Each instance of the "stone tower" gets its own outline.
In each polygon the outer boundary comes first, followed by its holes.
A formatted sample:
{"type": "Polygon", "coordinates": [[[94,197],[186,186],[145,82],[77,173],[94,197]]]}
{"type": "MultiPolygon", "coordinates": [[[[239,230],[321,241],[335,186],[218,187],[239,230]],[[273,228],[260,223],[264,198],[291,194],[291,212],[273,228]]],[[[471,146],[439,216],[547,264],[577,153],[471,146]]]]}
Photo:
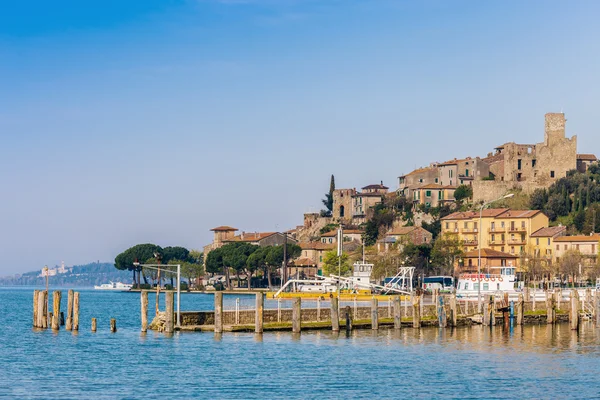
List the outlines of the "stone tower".
{"type": "Polygon", "coordinates": [[[546,146],[553,144],[559,143],[565,139],[565,124],[566,120],[564,114],[565,113],[546,113],[545,116],[545,138],[544,142],[546,146]]]}

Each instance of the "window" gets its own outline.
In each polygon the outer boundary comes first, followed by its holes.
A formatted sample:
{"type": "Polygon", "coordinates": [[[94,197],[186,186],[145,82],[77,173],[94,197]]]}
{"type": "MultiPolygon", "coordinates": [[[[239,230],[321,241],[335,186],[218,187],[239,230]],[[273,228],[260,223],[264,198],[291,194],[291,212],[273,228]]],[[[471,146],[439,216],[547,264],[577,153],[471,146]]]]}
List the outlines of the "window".
{"type": "Polygon", "coordinates": [[[526,222],[524,221],[522,221],[521,226],[523,229],[526,227],[526,222]]]}
{"type": "Polygon", "coordinates": [[[556,245],[556,250],[559,251],[559,244],[556,245]]]}
{"type": "Polygon", "coordinates": [[[532,162],[532,168],[535,168],[536,164],[536,159],[533,159],[532,162]]]}
{"type": "Polygon", "coordinates": [[[501,247],[501,252],[504,252],[505,250],[504,246],[501,247]]]}
{"type": "Polygon", "coordinates": [[[476,281],[473,285],[473,290],[478,290],[479,288],[479,283],[477,282],[476,281]]]}
{"type": "Polygon", "coordinates": [[[474,222],[474,229],[477,230],[478,228],[478,222],[474,222]]]}
{"type": "Polygon", "coordinates": [[[464,286],[464,290],[468,290],[469,284],[469,282],[465,282],[464,286]]]}
{"type": "Polygon", "coordinates": [[[515,247],[513,246],[512,245],[510,250],[512,255],[513,254],[515,253],[515,247]]]}
{"type": "Polygon", "coordinates": [[[329,238],[329,243],[332,243],[333,242],[333,238],[329,238]]]}
{"type": "Polygon", "coordinates": [[[520,159],[518,159],[518,163],[517,167],[519,171],[520,170],[522,169],[522,160],[520,159]]]}
{"type": "Polygon", "coordinates": [[[465,176],[468,177],[469,175],[469,171],[467,168],[465,171],[465,176]]]}
{"type": "Polygon", "coordinates": [[[551,244],[551,240],[549,237],[547,240],[547,245],[550,246],[551,244]]]}
{"type": "Polygon", "coordinates": [[[464,229],[468,229],[468,222],[464,222],[464,229]]]}
{"type": "Polygon", "coordinates": [[[431,192],[432,191],[428,190],[426,192],[426,197],[431,197],[431,192]]]}
{"type": "Polygon", "coordinates": [[[501,223],[501,228],[504,229],[505,227],[505,223],[503,220],[501,223]]]}
{"type": "Polygon", "coordinates": [[[495,242],[495,234],[493,234],[492,233],[491,238],[492,243],[495,242]]]}
{"type": "Polygon", "coordinates": [[[438,183],[438,178],[435,178],[435,183],[438,183]]]}
{"type": "Polygon", "coordinates": [[[439,200],[443,200],[444,199],[444,195],[443,195],[444,193],[441,189],[438,193],[438,198],[439,200]]]}
{"type": "Polygon", "coordinates": [[[321,262],[323,261],[323,257],[321,255],[319,258],[320,263],[321,262]]]}
{"type": "Polygon", "coordinates": [[[536,238],[536,245],[540,246],[539,245],[539,238],[536,238]]]}
{"type": "Polygon", "coordinates": [[[555,177],[555,172],[554,171],[550,171],[550,177],[553,178],[555,177]]]}
{"type": "Polygon", "coordinates": [[[491,225],[491,229],[494,230],[495,228],[495,222],[492,222],[491,225]]]}
{"type": "Polygon", "coordinates": [[[420,177],[419,182],[422,183],[423,181],[422,177],[421,179],[420,177]]]}
{"type": "Polygon", "coordinates": [[[339,214],[340,218],[343,218],[345,213],[345,208],[343,205],[339,207],[339,214]]]}
{"type": "Polygon", "coordinates": [[[449,229],[449,224],[447,221],[445,224],[446,229],[449,229]]]}
{"type": "Polygon", "coordinates": [[[483,286],[483,290],[486,291],[484,290],[489,290],[489,285],[488,283],[484,283],[483,286]]]}

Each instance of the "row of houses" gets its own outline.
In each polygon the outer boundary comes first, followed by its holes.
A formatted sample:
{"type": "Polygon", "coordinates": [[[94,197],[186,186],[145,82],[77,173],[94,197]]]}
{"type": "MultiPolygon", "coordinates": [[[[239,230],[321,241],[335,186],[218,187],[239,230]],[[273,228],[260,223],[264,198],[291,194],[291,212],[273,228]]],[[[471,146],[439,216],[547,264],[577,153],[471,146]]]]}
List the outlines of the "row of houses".
{"type": "Polygon", "coordinates": [[[571,250],[578,251],[583,257],[583,266],[595,264],[597,260],[600,240],[600,235],[594,234],[587,236],[567,236],[566,226],[549,226],[549,218],[540,210],[513,210],[502,208],[485,210],[481,212],[456,212],[442,218],[442,235],[447,238],[456,238],[465,251],[461,262],[456,264],[460,271],[474,272],[477,268],[481,248],[481,265],[483,269],[505,266],[514,266],[518,268],[523,261],[528,262],[536,259],[548,265],[560,263],[561,258],[566,252],[571,250]]]}
{"type": "MultiPolygon", "coordinates": [[[[208,253],[229,243],[247,243],[258,246],[265,246],[282,245],[286,243],[297,244],[302,250],[298,257],[290,261],[288,272],[290,276],[304,276],[309,277],[317,275],[322,269],[326,253],[337,248],[338,236],[337,229],[321,234],[318,240],[304,241],[298,241],[295,229],[285,232],[242,232],[238,234],[238,229],[230,226],[220,226],[212,229],[213,235],[213,242],[204,247],[204,254],[208,256],[208,253]]],[[[432,243],[432,234],[421,227],[412,226],[395,228],[386,233],[377,243],[377,249],[381,252],[409,243],[421,244],[432,243]]],[[[352,251],[361,246],[363,231],[356,229],[348,229],[342,231],[344,251],[352,251]]]]}

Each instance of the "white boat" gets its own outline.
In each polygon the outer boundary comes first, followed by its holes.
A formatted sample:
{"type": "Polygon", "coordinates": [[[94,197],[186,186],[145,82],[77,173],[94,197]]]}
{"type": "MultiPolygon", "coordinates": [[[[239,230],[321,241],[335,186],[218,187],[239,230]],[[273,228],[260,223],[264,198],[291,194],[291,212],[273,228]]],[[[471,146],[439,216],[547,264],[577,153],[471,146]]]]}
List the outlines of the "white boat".
{"type": "Polygon", "coordinates": [[[99,286],[95,285],[93,289],[100,290],[106,290],[123,291],[127,291],[131,289],[133,285],[120,282],[112,282],[111,280],[111,282],[107,284],[103,284],[99,286]]]}
{"type": "Polygon", "coordinates": [[[486,295],[495,294],[501,292],[506,292],[510,294],[518,292],[515,286],[517,280],[515,267],[502,267],[499,274],[460,274],[456,291],[458,298],[468,298],[477,297],[479,293],[486,295]]]}

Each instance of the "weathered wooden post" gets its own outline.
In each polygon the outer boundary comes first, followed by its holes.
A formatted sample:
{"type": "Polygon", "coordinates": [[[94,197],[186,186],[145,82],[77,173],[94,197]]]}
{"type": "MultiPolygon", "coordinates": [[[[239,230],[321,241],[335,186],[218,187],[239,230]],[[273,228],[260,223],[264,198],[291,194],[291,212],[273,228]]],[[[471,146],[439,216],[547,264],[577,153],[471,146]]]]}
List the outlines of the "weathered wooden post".
{"type": "Polygon", "coordinates": [[[53,294],[53,309],[52,326],[52,330],[59,330],[60,328],[60,312],[61,292],[59,291],[54,291],[53,294]]]}
{"type": "Polygon", "coordinates": [[[495,300],[494,296],[490,296],[489,300],[490,308],[489,306],[490,312],[490,325],[495,326],[496,324],[496,320],[495,316],[496,308],[495,300]]]}
{"type": "Polygon", "coordinates": [[[457,324],[457,319],[458,315],[457,308],[457,302],[456,295],[455,293],[450,296],[450,302],[451,322],[451,326],[456,328],[457,324]]]}
{"type": "Polygon", "coordinates": [[[447,325],[447,319],[444,301],[444,296],[437,296],[438,300],[437,306],[438,326],[441,328],[445,328],[447,325]]]}
{"type": "Polygon", "coordinates": [[[174,292],[170,290],[165,292],[165,333],[169,334],[174,332],[174,292]]]}
{"type": "Polygon", "coordinates": [[[411,298],[413,305],[413,328],[420,328],[421,324],[421,296],[416,295],[412,295],[411,298]]]}
{"type": "Polygon", "coordinates": [[[317,322],[320,322],[321,306],[321,297],[318,297],[317,300],[317,313],[316,318],[317,322]]]}
{"type": "Polygon", "coordinates": [[[112,333],[116,333],[117,332],[116,319],[112,318],[110,321],[110,330],[112,333]]]}
{"type": "Polygon", "coordinates": [[[570,326],[571,330],[578,330],[579,326],[579,302],[577,290],[573,289],[571,293],[570,313],[569,316],[570,326]]]}
{"type": "Polygon", "coordinates": [[[402,319],[401,310],[401,296],[394,296],[393,300],[394,324],[394,328],[397,329],[401,329],[401,317],[402,319]]]}
{"type": "Polygon", "coordinates": [[[560,310],[561,308],[562,293],[562,289],[559,288],[555,290],[555,294],[557,298],[557,309],[560,310]]]}
{"type": "Polygon", "coordinates": [[[74,292],[73,305],[73,317],[72,328],[75,332],[79,330],[79,292],[74,292]]]}
{"type": "Polygon", "coordinates": [[[516,315],[517,313],[516,322],[517,325],[521,325],[523,324],[524,316],[524,297],[522,293],[519,293],[518,298],[516,309],[516,315]]]}
{"type": "Polygon", "coordinates": [[[38,306],[37,315],[38,320],[37,324],[38,328],[42,328],[47,329],[47,323],[48,319],[46,313],[47,308],[46,307],[46,301],[47,291],[40,291],[38,297],[38,301],[37,308],[38,306]]]}
{"type": "Polygon", "coordinates": [[[91,318],[91,330],[92,332],[96,332],[97,328],[97,322],[96,318],[91,318]]]}
{"type": "Polygon", "coordinates": [[[293,301],[292,325],[292,331],[293,333],[297,333],[301,332],[301,299],[300,297],[296,297],[293,301]]]}
{"type": "Polygon", "coordinates": [[[546,306],[547,320],[547,324],[553,324],[555,320],[555,309],[554,298],[555,294],[554,293],[550,291],[546,291],[546,306]]]}
{"type": "Polygon", "coordinates": [[[148,324],[148,291],[146,290],[142,290],[141,293],[141,332],[147,332],[148,324]]]}
{"type": "Polygon", "coordinates": [[[67,316],[65,329],[70,331],[71,329],[72,331],[73,319],[73,303],[74,291],[72,290],[68,290],[67,312],[67,316]]]}
{"type": "Polygon", "coordinates": [[[214,295],[214,333],[223,333],[223,292],[217,291],[214,295]]]}
{"type": "Polygon", "coordinates": [[[392,301],[391,297],[388,297],[388,308],[387,306],[388,312],[388,318],[392,318],[392,301]]]}
{"type": "Polygon", "coordinates": [[[264,294],[261,292],[256,293],[255,315],[255,333],[263,333],[264,311],[264,294]]]}
{"type": "Polygon", "coordinates": [[[346,306],[345,310],[346,328],[346,332],[349,333],[351,332],[352,328],[352,315],[351,308],[350,306],[346,306]]]}
{"type": "Polygon", "coordinates": [[[374,297],[373,297],[371,301],[371,326],[372,330],[378,330],[379,325],[378,324],[378,299],[374,297]]]}
{"type": "Polygon", "coordinates": [[[34,290],[33,299],[33,327],[38,327],[38,299],[40,291],[38,290],[34,290]]]}
{"type": "Polygon", "coordinates": [[[338,301],[339,301],[337,297],[332,297],[331,300],[331,317],[332,331],[339,331],[339,316],[338,301]]]}
{"type": "Polygon", "coordinates": [[[594,306],[595,310],[594,314],[595,318],[595,325],[596,327],[600,327],[600,291],[596,290],[595,295],[595,302],[594,306]]]}
{"type": "Polygon", "coordinates": [[[503,302],[502,307],[503,305],[503,317],[504,329],[508,330],[510,327],[510,311],[509,296],[507,292],[505,292],[503,296],[503,302]]]}
{"type": "Polygon", "coordinates": [[[486,326],[490,326],[490,316],[489,303],[487,302],[486,301],[483,305],[483,325],[486,326]]]}
{"type": "Polygon", "coordinates": [[[536,311],[536,288],[533,288],[532,303],[532,311],[536,311]]]}

